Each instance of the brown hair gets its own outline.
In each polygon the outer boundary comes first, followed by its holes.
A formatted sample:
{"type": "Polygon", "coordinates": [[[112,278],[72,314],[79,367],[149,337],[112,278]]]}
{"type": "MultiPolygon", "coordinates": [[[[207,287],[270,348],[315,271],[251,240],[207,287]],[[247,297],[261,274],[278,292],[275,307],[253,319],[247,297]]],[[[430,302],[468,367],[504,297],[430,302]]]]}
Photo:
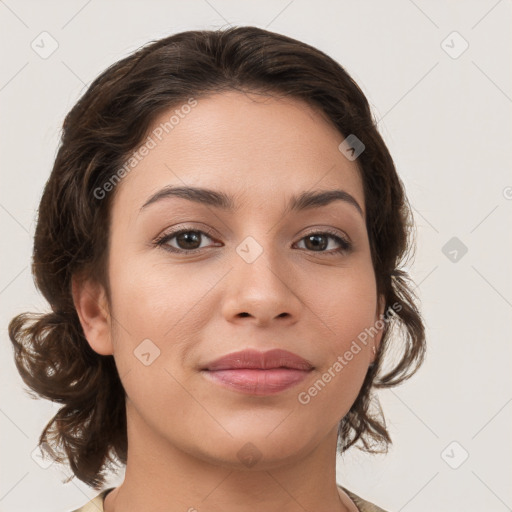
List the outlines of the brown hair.
{"type": "Polygon", "coordinates": [[[97,490],[105,484],[105,469],[116,459],[126,465],[127,453],[127,432],[124,390],[112,356],[104,356],[93,351],[85,338],[71,295],[71,277],[80,274],[95,278],[105,287],[109,301],[111,297],[106,265],[111,207],[116,188],[100,200],[94,192],[109,181],[144,139],[157,116],[191,97],[196,98],[229,90],[254,91],[270,94],[286,95],[303,100],[327,116],[343,136],[354,135],[366,146],[357,159],[363,183],[367,218],[366,222],[378,292],[386,299],[386,319],[382,341],[374,364],[370,366],[357,399],[339,425],[338,449],[341,453],[358,441],[360,449],[375,453],[382,444],[385,450],[391,442],[381,410],[371,388],[395,386],[411,376],[421,366],[425,351],[424,325],[415,303],[416,298],[407,273],[399,268],[411,251],[412,214],[392,159],[372,117],[368,102],[360,88],[340,65],[318,49],[286,36],[249,26],[215,31],[186,31],[148,44],[109,67],[91,85],[65,118],[60,146],[40,203],[34,243],[32,272],[37,286],[52,307],[48,314],[21,313],[9,323],[9,336],[14,346],[15,362],[23,381],[40,396],[63,405],[43,430],[38,443],[58,462],[65,462],[64,453],[75,476],[97,490]],[[393,304],[393,315],[388,314],[393,304]]]}

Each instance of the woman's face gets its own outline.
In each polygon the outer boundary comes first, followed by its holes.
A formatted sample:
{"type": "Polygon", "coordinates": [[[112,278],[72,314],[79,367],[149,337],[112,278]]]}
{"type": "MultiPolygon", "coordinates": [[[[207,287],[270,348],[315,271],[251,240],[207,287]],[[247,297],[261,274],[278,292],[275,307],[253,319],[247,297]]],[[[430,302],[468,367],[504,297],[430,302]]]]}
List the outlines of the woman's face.
{"type": "Polygon", "coordinates": [[[326,441],[336,440],[337,424],[354,403],[373,357],[372,347],[379,342],[379,335],[363,344],[357,338],[376,323],[380,313],[366,227],[363,188],[356,161],[348,160],[338,148],[344,137],[315,110],[298,100],[285,100],[231,92],[198,99],[194,108],[171,108],[154,123],[145,155],[117,186],[110,227],[109,266],[112,326],[108,337],[90,343],[100,353],[113,353],[127,396],[128,421],[142,433],[205,460],[228,466],[250,466],[255,459],[261,467],[304,456],[326,441]],[[311,363],[300,370],[292,359],[278,355],[270,359],[237,357],[223,366],[211,364],[218,358],[247,349],[259,352],[283,349],[311,363]],[[341,198],[325,201],[296,201],[302,194],[342,190],[341,198]],[[190,187],[212,191],[174,195],[156,194],[170,186],[182,189],[190,187]],[[177,109],[180,113],[167,133],[161,127],[177,109]]]}

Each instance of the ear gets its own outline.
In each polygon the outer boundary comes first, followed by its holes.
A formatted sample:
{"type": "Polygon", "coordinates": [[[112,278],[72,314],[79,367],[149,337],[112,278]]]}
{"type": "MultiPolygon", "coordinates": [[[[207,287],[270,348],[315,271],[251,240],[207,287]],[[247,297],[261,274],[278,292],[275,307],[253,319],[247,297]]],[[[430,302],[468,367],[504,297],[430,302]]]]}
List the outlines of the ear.
{"type": "MultiPolygon", "coordinates": [[[[375,325],[379,332],[373,337],[374,343],[375,351],[378,352],[382,338],[385,325],[383,318],[386,303],[385,296],[381,294],[378,298],[375,319],[374,325],[375,325]]],[[[375,358],[375,354],[372,354],[372,358],[371,362],[373,362],[375,358]]]]}
{"type": "Polygon", "coordinates": [[[91,279],[82,279],[78,276],[74,275],[72,278],[72,295],[74,304],[87,341],[93,350],[99,354],[104,355],[112,355],[113,351],[110,316],[107,297],[103,286],[91,279]]]}

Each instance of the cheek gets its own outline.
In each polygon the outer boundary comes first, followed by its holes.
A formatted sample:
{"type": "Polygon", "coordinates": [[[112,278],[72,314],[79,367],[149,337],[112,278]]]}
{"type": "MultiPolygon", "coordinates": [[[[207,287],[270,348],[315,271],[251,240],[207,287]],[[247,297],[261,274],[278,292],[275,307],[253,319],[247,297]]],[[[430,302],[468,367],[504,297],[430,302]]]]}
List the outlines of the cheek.
{"type": "MultiPolygon", "coordinates": [[[[111,269],[112,299],[116,328],[115,358],[127,395],[142,415],[154,423],[156,429],[161,414],[168,414],[171,422],[172,411],[179,410],[204,422],[206,413],[195,401],[190,399],[190,392],[203,403],[209,403],[222,419],[225,405],[198,384],[188,366],[191,351],[204,349],[204,345],[197,348],[199,342],[205,342],[205,333],[215,334],[212,344],[217,342],[221,331],[211,332],[212,326],[225,326],[220,304],[233,289],[221,279],[229,267],[217,266],[204,267],[203,271],[191,272],[192,265],[164,263],[148,263],[142,257],[113,262],[111,269]]],[[[318,365],[315,380],[297,388],[291,400],[305,428],[310,429],[312,435],[336,424],[348,411],[356,398],[367,371],[372,342],[353,344],[375,321],[376,297],[375,281],[371,263],[359,260],[353,268],[316,267],[315,272],[296,270],[294,291],[304,304],[298,324],[307,339],[314,342],[318,365]]],[[[226,410],[226,425],[233,412],[226,410]]],[[[269,423],[278,423],[278,418],[271,417],[269,423]]],[[[212,421],[211,429],[218,429],[218,424],[212,421]]]]}
{"type": "MultiPolygon", "coordinates": [[[[123,256],[123,261],[112,262],[111,271],[113,313],[124,343],[117,348],[119,358],[126,352],[130,357],[143,340],[151,339],[171,366],[176,368],[209,329],[209,323],[220,327],[223,322],[220,309],[226,295],[234,287],[226,287],[222,279],[227,267],[219,266],[208,266],[191,272],[191,265],[171,263],[149,263],[143,258],[130,258],[123,256]]],[[[329,365],[351,348],[353,341],[358,339],[366,342],[351,363],[351,367],[368,365],[368,351],[372,346],[372,338],[364,334],[375,323],[376,295],[375,279],[371,262],[361,258],[355,266],[346,268],[318,267],[315,273],[298,270],[293,291],[305,306],[298,321],[308,339],[316,340],[320,360],[329,365]]]]}
{"type": "Polygon", "coordinates": [[[329,326],[328,333],[317,344],[322,364],[318,365],[312,379],[297,389],[296,399],[302,414],[309,418],[307,423],[312,430],[321,429],[326,425],[333,427],[348,413],[358,395],[368,371],[373,343],[369,332],[373,324],[373,296],[359,300],[349,297],[346,301],[340,300],[338,307],[338,315],[326,320],[329,326]]]}
{"type": "Polygon", "coordinates": [[[374,325],[377,305],[376,284],[373,269],[370,262],[362,262],[364,263],[353,268],[342,269],[334,276],[328,276],[321,281],[323,286],[316,284],[309,287],[308,299],[315,310],[322,325],[330,346],[337,352],[346,350],[352,341],[367,329],[374,325]]]}
{"type": "Polygon", "coordinates": [[[188,356],[201,340],[201,333],[213,310],[205,295],[218,281],[217,275],[194,275],[182,265],[150,264],[134,261],[125,260],[124,265],[112,265],[111,279],[112,295],[114,353],[120,376],[130,374],[125,386],[128,396],[150,401],[154,403],[165,396],[172,401],[180,387],[171,375],[184,384],[189,377],[187,372],[188,356]],[[167,389],[160,395],[154,391],[159,389],[167,389]]]}
{"type": "Polygon", "coordinates": [[[181,323],[189,321],[191,311],[200,301],[205,292],[215,283],[214,276],[204,276],[200,279],[183,266],[179,265],[172,266],[164,263],[154,264],[127,264],[122,270],[112,272],[112,301],[118,321],[126,325],[126,329],[134,336],[154,337],[163,342],[162,336],[173,337],[173,332],[181,327],[181,323]]]}
{"type": "Polygon", "coordinates": [[[113,339],[115,343],[114,354],[117,368],[131,408],[149,423],[155,431],[163,431],[175,422],[176,411],[201,418],[202,411],[190,397],[193,388],[187,380],[188,376],[183,362],[199,336],[193,321],[194,306],[205,292],[197,286],[192,285],[181,269],[171,272],[169,266],[149,265],[140,266],[127,264],[111,273],[112,297],[112,312],[114,319],[113,339]]]}
{"type": "Polygon", "coordinates": [[[377,302],[375,281],[372,267],[368,265],[347,272],[334,284],[330,281],[329,285],[323,288],[323,294],[319,288],[311,288],[315,291],[309,296],[318,313],[319,323],[318,350],[322,355],[320,359],[323,363],[318,368],[317,377],[312,386],[304,387],[299,391],[298,402],[305,406],[311,404],[317,412],[324,411],[326,416],[334,418],[345,416],[358,394],[368,370],[375,334],[376,312],[377,302]]]}

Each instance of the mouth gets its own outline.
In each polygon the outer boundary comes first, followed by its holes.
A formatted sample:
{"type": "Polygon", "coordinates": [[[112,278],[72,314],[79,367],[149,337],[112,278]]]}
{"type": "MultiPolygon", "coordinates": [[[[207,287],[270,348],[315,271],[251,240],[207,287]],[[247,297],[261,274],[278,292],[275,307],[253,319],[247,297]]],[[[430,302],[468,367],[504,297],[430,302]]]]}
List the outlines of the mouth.
{"type": "Polygon", "coordinates": [[[261,352],[254,350],[249,350],[228,354],[208,364],[200,371],[212,382],[241,393],[261,396],[275,394],[285,390],[304,380],[314,368],[310,362],[293,353],[283,350],[276,349],[265,352],[261,352]]]}

